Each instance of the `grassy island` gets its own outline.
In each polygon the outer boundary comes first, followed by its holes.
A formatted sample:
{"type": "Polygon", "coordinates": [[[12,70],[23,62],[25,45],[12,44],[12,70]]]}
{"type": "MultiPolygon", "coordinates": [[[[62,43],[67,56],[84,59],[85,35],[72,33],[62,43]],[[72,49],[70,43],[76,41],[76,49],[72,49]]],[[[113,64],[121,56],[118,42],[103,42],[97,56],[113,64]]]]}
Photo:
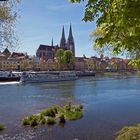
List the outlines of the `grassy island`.
{"type": "Polygon", "coordinates": [[[5,128],[6,127],[2,124],[0,124],[0,131],[3,131],[5,128]]]}
{"type": "Polygon", "coordinates": [[[140,140],[140,124],[138,124],[134,126],[123,127],[118,133],[118,135],[116,139],[117,140],[140,140]]]}
{"type": "Polygon", "coordinates": [[[40,125],[49,124],[47,125],[52,125],[56,123],[64,123],[68,120],[75,120],[79,119],[83,117],[83,106],[81,105],[73,105],[70,103],[68,103],[68,104],[62,107],[58,106],[54,106],[46,109],[42,111],[38,114],[36,115],[32,115],[28,117],[25,117],[22,121],[22,125],[26,126],[30,126],[34,127],[40,125]]]}

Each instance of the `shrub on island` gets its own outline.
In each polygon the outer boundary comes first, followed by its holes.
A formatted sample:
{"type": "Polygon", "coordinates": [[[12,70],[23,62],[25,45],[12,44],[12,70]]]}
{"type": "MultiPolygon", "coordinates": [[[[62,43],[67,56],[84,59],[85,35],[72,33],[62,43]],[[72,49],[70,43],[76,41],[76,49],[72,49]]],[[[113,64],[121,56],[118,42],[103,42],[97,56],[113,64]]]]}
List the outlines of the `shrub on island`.
{"type": "Polygon", "coordinates": [[[48,108],[50,109],[47,109],[41,112],[41,115],[45,116],[54,117],[55,117],[56,112],[55,111],[53,108],[48,108]]]}
{"type": "Polygon", "coordinates": [[[52,125],[56,123],[55,118],[51,117],[48,117],[46,122],[48,125],[52,125]]]}
{"type": "Polygon", "coordinates": [[[75,120],[79,119],[83,117],[83,106],[81,105],[73,105],[70,103],[69,103],[63,107],[58,106],[54,106],[44,110],[40,113],[38,115],[34,115],[27,117],[24,118],[22,122],[22,125],[26,126],[30,126],[34,127],[40,124],[40,125],[47,124],[52,125],[56,123],[56,122],[63,123],[63,125],[66,121],[67,120],[75,120]]]}
{"type": "Polygon", "coordinates": [[[6,127],[2,124],[0,124],[0,131],[3,131],[5,128],[6,127]]]}
{"type": "Polygon", "coordinates": [[[60,114],[59,119],[59,123],[65,123],[66,122],[64,114],[60,114]]]}
{"type": "Polygon", "coordinates": [[[23,125],[25,126],[29,125],[33,127],[37,126],[38,124],[39,116],[33,115],[32,116],[24,118],[22,122],[23,125]]]}

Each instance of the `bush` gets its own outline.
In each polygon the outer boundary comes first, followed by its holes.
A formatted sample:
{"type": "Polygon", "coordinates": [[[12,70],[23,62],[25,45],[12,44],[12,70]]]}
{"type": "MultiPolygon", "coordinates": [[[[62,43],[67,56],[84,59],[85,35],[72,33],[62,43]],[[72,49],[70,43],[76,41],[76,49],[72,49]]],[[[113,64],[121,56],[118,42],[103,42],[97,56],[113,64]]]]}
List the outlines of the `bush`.
{"type": "Polygon", "coordinates": [[[66,122],[65,118],[63,114],[62,113],[59,117],[59,123],[65,123],[66,122]]]}
{"type": "Polygon", "coordinates": [[[78,105],[81,110],[83,109],[83,105],[78,105]]]}
{"type": "Polygon", "coordinates": [[[52,125],[56,123],[55,119],[52,117],[48,117],[47,121],[46,122],[47,124],[52,125]]]}
{"type": "Polygon", "coordinates": [[[30,125],[30,121],[28,117],[27,117],[23,119],[22,124],[22,125],[27,126],[25,125],[30,125]]]}
{"type": "Polygon", "coordinates": [[[80,111],[73,111],[75,112],[71,111],[67,111],[65,114],[67,119],[70,120],[75,120],[79,119],[83,117],[83,113],[80,111]]]}
{"type": "Polygon", "coordinates": [[[75,120],[79,119],[83,117],[83,111],[82,113],[83,106],[81,105],[71,105],[71,103],[68,104],[63,107],[57,106],[55,106],[50,108],[42,111],[40,114],[41,115],[34,115],[27,117],[23,119],[22,124],[26,126],[27,125],[34,127],[38,125],[39,124],[47,124],[52,125],[56,123],[56,120],[59,121],[60,124],[64,124],[66,122],[66,118],[68,120],[75,120]]]}
{"type": "Polygon", "coordinates": [[[50,109],[47,109],[41,112],[41,115],[52,117],[55,117],[55,113],[53,109],[52,108],[48,108],[50,109]]]}
{"type": "Polygon", "coordinates": [[[52,109],[55,114],[58,114],[59,106],[53,106],[52,109]]]}
{"type": "Polygon", "coordinates": [[[38,122],[36,118],[33,118],[30,122],[30,126],[34,127],[38,125],[38,122]]]}
{"type": "Polygon", "coordinates": [[[33,115],[29,117],[30,122],[30,126],[34,127],[38,125],[39,116],[33,115]]]}
{"type": "Polygon", "coordinates": [[[139,140],[140,138],[140,124],[135,125],[137,126],[131,126],[122,128],[118,133],[117,138],[114,140],[139,140]]]}
{"type": "Polygon", "coordinates": [[[40,124],[46,124],[46,120],[44,116],[42,114],[41,116],[40,114],[39,119],[40,124]]]}
{"type": "Polygon", "coordinates": [[[71,103],[68,103],[68,104],[64,106],[64,108],[66,111],[70,111],[71,109],[71,103]]]}
{"type": "Polygon", "coordinates": [[[0,125],[0,131],[3,131],[5,128],[5,126],[1,124],[0,125]]]}
{"type": "Polygon", "coordinates": [[[22,124],[26,126],[27,125],[29,125],[33,127],[38,125],[38,118],[40,117],[33,115],[32,116],[24,118],[22,122],[22,124]]]}

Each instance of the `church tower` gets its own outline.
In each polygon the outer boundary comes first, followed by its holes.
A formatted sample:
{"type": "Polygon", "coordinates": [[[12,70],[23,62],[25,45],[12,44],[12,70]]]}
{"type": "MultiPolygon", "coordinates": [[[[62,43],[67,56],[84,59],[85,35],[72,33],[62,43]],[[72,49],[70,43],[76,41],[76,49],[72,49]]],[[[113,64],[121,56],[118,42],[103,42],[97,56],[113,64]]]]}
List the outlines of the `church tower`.
{"type": "Polygon", "coordinates": [[[66,42],[65,35],[64,26],[63,26],[61,39],[60,42],[60,48],[64,49],[64,50],[68,49],[66,47],[66,42]]]}
{"type": "Polygon", "coordinates": [[[75,56],[75,46],[74,39],[72,33],[72,28],[70,23],[69,35],[67,41],[67,50],[71,50],[72,51],[74,56],[75,56]]]}

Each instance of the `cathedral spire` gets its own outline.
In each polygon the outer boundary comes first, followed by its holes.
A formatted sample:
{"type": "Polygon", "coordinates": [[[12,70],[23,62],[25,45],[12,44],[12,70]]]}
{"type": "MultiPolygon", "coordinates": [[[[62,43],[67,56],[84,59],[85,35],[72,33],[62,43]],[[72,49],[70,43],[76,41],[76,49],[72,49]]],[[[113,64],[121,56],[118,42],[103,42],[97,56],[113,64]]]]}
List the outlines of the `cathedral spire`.
{"type": "Polygon", "coordinates": [[[65,38],[65,32],[64,27],[63,25],[62,34],[62,38],[65,38]]]}
{"type": "Polygon", "coordinates": [[[51,45],[53,48],[54,43],[53,42],[53,37],[52,39],[51,45]]]}
{"type": "Polygon", "coordinates": [[[60,42],[60,48],[66,49],[66,41],[65,36],[64,25],[62,31],[62,36],[60,42]]]}
{"type": "Polygon", "coordinates": [[[75,56],[75,45],[73,36],[72,31],[72,27],[70,23],[69,35],[67,41],[67,49],[72,51],[74,56],[75,56]]]}
{"type": "Polygon", "coordinates": [[[70,23],[69,35],[68,39],[69,38],[72,39],[73,37],[72,32],[72,28],[70,23]]]}

